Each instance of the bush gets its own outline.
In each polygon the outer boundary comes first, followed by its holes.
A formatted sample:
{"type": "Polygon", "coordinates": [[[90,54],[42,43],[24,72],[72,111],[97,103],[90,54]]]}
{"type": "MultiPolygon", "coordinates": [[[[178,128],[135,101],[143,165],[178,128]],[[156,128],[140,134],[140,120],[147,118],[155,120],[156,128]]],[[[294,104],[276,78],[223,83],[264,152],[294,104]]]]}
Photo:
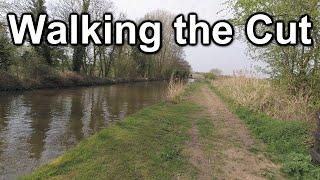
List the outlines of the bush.
{"type": "Polygon", "coordinates": [[[204,75],[206,80],[214,80],[218,77],[213,73],[205,73],[204,75]]]}
{"type": "Polygon", "coordinates": [[[320,179],[320,169],[310,163],[311,159],[311,157],[303,154],[297,153],[292,153],[287,156],[287,157],[282,168],[282,171],[287,174],[293,177],[295,177],[295,179],[320,179]]]}

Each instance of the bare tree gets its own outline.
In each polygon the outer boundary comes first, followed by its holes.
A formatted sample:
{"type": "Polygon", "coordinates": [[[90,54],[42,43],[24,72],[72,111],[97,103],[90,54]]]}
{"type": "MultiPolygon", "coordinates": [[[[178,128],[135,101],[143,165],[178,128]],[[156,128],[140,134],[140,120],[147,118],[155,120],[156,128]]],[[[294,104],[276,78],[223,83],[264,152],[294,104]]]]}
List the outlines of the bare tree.
{"type": "MultiPolygon", "coordinates": [[[[68,22],[71,13],[79,13],[77,14],[86,13],[90,13],[92,20],[97,20],[102,18],[104,13],[112,11],[113,5],[112,1],[100,0],[60,0],[54,4],[51,4],[52,8],[52,13],[55,18],[68,22]]],[[[72,47],[73,51],[72,60],[73,68],[72,66],[73,71],[78,72],[85,68],[87,62],[86,57],[90,57],[90,54],[85,54],[92,51],[85,51],[88,46],[78,45],[72,47]]],[[[93,51],[94,57],[93,56],[94,62],[95,66],[97,62],[97,56],[96,52],[104,53],[101,48],[99,52],[94,45],[93,51]]],[[[94,72],[91,69],[90,72],[94,72]]]]}

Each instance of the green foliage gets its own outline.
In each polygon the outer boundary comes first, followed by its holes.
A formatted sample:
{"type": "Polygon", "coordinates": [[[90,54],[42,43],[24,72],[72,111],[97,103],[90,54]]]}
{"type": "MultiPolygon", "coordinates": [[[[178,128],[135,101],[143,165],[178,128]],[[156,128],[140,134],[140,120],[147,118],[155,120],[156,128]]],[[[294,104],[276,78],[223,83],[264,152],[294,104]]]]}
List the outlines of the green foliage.
{"type": "Polygon", "coordinates": [[[310,135],[308,127],[306,123],[299,121],[286,121],[276,120],[269,117],[264,114],[256,113],[242,107],[238,107],[235,109],[235,113],[248,124],[252,133],[259,139],[261,139],[264,143],[268,144],[268,151],[274,153],[278,155],[284,155],[292,152],[292,151],[300,153],[307,153],[307,143],[309,139],[310,135]]]}
{"type": "Polygon", "coordinates": [[[206,80],[215,80],[217,76],[213,73],[209,72],[211,73],[205,73],[204,76],[206,80]]]}
{"type": "Polygon", "coordinates": [[[180,79],[187,79],[189,77],[190,73],[190,69],[188,68],[182,68],[184,67],[180,68],[174,71],[174,77],[176,77],[180,79]]]}
{"type": "Polygon", "coordinates": [[[290,153],[286,158],[284,161],[284,164],[282,170],[285,173],[293,177],[295,178],[293,179],[309,179],[307,180],[316,179],[320,179],[320,168],[315,166],[314,165],[310,163],[311,159],[310,156],[304,154],[298,153],[290,153]]]}
{"type": "Polygon", "coordinates": [[[178,147],[174,145],[175,146],[170,147],[166,147],[164,151],[161,154],[161,158],[163,162],[171,161],[175,160],[177,161],[181,160],[182,152],[182,148],[180,147],[178,147]]]}
{"type": "Polygon", "coordinates": [[[12,46],[9,42],[9,40],[5,31],[1,26],[0,29],[0,71],[2,70],[6,71],[8,70],[10,65],[12,65],[14,58],[14,51],[13,44],[12,46]]]}
{"type": "MultiPolygon", "coordinates": [[[[320,60],[319,47],[316,45],[308,47],[299,44],[296,46],[280,46],[275,43],[274,43],[261,47],[251,47],[252,56],[258,60],[261,60],[268,65],[269,69],[267,71],[276,82],[290,90],[294,94],[302,92],[309,96],[312,96],[316,98],[320,98],[320,60]]],[[[234,13],[234,17],[233,21],[241,28],[243,28],[246,21],[252,13],[261,12],[269,13],[273,17],[274,21],[281,20],[287,24],[289,21],[298,20],[301,16],[306,14],[310,15],[313,22],[313,29],[310,36],[314,39],[314,44],[319,44],[320,36],[319,30],[320,26],[320,9],[318,0],[296,0],[292,1],[284,0],[279,0],[275,1],[271,0],[230,0],[230,5],[234,13]]],[[[257,30],[259,34],[263,33],[266,31],[274,31],[274,27],[258,26],[257,30]]],[[[286,32],[288,32],[288,28],[286,28],[286,32]]]]}

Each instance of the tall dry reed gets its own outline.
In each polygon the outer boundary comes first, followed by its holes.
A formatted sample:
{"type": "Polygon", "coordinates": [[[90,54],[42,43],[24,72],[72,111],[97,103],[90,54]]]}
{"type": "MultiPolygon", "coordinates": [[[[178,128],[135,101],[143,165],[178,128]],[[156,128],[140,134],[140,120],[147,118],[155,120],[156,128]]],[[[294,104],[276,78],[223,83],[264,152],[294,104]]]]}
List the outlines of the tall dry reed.
{"type": "Polygon", "coordinates": [[[166,98],[168,99],[166,100],[172,103],[176,103],[180,102],[183,93],[185,89],[185,83],[183,81],[175,79],[172,77],[170,80],[168,87],[167,94],[166,98]]]}
{"type": "Polygon", "coordinates": [[[226,96],[232,99],[240,105],[250,108],[251,110],[263,112],[270,116],[281,119],[286,120],[300,120],[313,121],[314,117],[315,110],[310,104],[309,97],[304,96],[302,93],[295,96],[291,95],[284,90],[273,85],[270,81],[265,79],[249,78],[243,75],[239,76],[227,77],[220,78],[212,82],[214,87],[221,93],[226,96]]]}

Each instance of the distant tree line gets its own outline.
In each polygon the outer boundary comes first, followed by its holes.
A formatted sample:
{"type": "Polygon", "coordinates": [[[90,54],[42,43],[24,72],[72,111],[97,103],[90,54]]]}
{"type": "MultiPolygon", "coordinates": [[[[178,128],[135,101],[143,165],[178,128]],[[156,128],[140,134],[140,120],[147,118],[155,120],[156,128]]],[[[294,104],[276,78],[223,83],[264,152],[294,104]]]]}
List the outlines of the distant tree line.
{"type": "Polygon", "coordinates": [[[61,20],[69,24],[69,13],[90,13],[92,21],[102,18],[104,13],[111,12],[114,14],[115,20],[126,19],[125,15],[121,13],[116,13],[112,1],[106,0],[60,0],[48,2],[44,0],[5,0],[0,3],[1,16],[0,33],[0,70],[20,76],[32,76],[32,69],[45,66],[61,71],[71,71],[85,75],[104,78],[121,79],[149,78],[160,79],[169,78],[172,74],[181,78],[188,77],[191,69],[190,66],[185,59],[184,50],[175,44],[173,34],[171,31],[171,22],[174,16],[164,11],[157,11],[149,13],[136,22],[139,23],[146,19],[156,19],[163,22],[162,48],[160,52],[150,55],[144,54],[139,50],[138,46],[123,45],[123,46],[112,45],[108,46],[97,46],[92,44],[85,46],[85,45],[52,47],[44,41],[38,46],[31,46],[27,43],[20,47],[12,46],[9,35],[5,17],[7,12],[14,12],[19,15],[26,12],[30,12],[36,17],[38,14],[45,13],[49,15],[50,19],[61,20]]]}

